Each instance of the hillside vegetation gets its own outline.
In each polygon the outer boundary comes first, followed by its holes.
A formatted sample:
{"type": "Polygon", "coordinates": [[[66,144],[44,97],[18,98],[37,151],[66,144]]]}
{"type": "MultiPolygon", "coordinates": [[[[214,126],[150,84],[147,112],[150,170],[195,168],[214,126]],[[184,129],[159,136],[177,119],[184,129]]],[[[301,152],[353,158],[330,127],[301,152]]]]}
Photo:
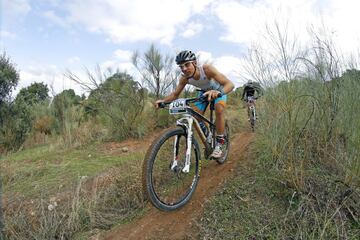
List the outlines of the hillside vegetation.
{"type": "Polygon", "coordinates": [[[353,104],[359,101],[360,81],[360,71],[346,71],[341,77],[330,82],[306,79],[290,81],[268,90],[259,107],[259,120],[256,131],[256,140],[248,157],[252,163],[245,169],[238,167],[237,176],[227,182],[226,186],[211,201],[206,208],[202,223],[202,237],[218,239],[330,239],[358,239],[360,235],[360,156],[359,148],[360,110],[353,104]]]}
{"type": "MultiPolygon", "coordinates": [[[[18,72],[6,54],[1,55],[0,62],[1,77],[5,80],[0,82],[0,138],[3,218],[0,223],[4,237],[12,239],[85,239],[99,232],[141,216],[146,209],[146,202],[141,191],[141,166],[147,146],[157,134],[174,123],[174,119],[165,111],[154,111],[153,102],[174,89],[178,72],[173,68],[173,59],[162,54],[152,45],[145,54],[135,53],[132,61],[143,77],[141,84],[127,73],[117,71],[104,73],[98,70],[94,73],[88,72],[88,79],[82,79],[70,72],[66,75],[87,90],[87,95],[78,96],[71,88],[51,97],[48,86],[42,83],[35,83],[21,90],[14,100],[9,95],[19,81],[18,72]]],[[[246,168],[238,168],[235,174],[207,205],[199,227],[202,239],[360,239],[360,109],[358,105],[360,98],[360,73],[354,61],[350,62],[343,59],[326,36],[314,34],[312,42],[304,48],[277,27],[277,32],[269,32],[267,37],[273,48],[255,47],[249,51],[244,78],[260,82],[264,88],[264,95],[257,103],[259,117],[255,132],[255,141],[248,154],[249,163],[246,168]]],[[[238,118],[245,113],[240,100],[241,88],[229,95],[227,117],[230,121],[232,132],[237,133],[246,123],[238,118]]],[[[182,96],[187,97],[195,94],[191,88],[186,88],[182,96]]]]}
{"type": "Polygon", "coordinates": [[[348,61],[342,57],[328,36],[314,33],[312,43],[304,48],[278,26],[277,31],[268,32],[267,38],[273,45],[266,50],[256,47],[249,52],[248,77],[262,83],[266,88],[265,94],[258,109],[259,115],[255,143],[249,156],[254,161],[247,169],[238,169],[237,177],[229,181],[226,186],[207,207],[202,222],[202,237],[220,239],[360,239],[360,110],[358,106],[360,87],[360,72],[356,67],[356,60],[348,61]]]}

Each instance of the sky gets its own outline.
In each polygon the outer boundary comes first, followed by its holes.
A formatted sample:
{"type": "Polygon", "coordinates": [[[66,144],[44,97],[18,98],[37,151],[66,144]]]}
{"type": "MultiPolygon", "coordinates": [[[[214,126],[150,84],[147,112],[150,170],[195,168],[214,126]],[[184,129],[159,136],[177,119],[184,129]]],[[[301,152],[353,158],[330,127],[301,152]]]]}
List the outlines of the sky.
{"type": "Polygon", "coordinates": [[[238,87],[244,83],[241,77],[241,67],[250,47],[255,43],[260,44],[265,48],[268,43],[264,35],[265,26],[273,23],[275,19],[288,24],[288,29],[300,40],[306,44],[309,39],[308,28],[324,24],[339,48],[345,53],[358,52],[360,39],[360,13],[360,1],[356,0],[213,0],[0,0],[0,51],[6,53],[16,65],[20,73],[20,82],[14,93],[34,82],[43,82],[53,87],[55,94],[72,87],[78,95],[84,91],[79,86],[65,77],[64,73],[69,70],[81,77],[85,77],[85,68],[93,71],[98,64],[103,70],[109,67],[137,75],[130,59],[133,51],[145,52],[152,43],[164,54],[174,56],[181,50],[188,49],[200,54],[202,61],[210,61],[218,70],[226,75],[238,87]]]}

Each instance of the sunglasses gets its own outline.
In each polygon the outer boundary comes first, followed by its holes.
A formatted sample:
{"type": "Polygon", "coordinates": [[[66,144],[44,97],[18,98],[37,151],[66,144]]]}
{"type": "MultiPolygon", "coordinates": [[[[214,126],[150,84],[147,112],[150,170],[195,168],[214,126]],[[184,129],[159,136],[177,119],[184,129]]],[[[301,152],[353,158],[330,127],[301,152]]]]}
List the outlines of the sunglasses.
{"type": "Polygon", "coordinates": [[[193,62],[194,61],[190,61],[182,64],[177,65],[181,68],[180,69],[188,68],[193,62]]]}

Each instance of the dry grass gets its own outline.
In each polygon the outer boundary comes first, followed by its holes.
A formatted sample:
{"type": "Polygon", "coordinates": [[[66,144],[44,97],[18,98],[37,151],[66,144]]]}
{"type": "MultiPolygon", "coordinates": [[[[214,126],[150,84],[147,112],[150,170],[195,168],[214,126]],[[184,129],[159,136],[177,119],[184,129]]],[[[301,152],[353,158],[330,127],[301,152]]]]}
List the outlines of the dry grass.
{"type": "Polygon", "coordinates": [[[140,175],[141,167],[140,169],[142,158],[137,160],[128,161],[114,167],[100,175],[89,179],[86,177],[80,177],[76,186],[70,190],[57,193],[53,195],[44,195],[30,199],[20,194],[11,196],[11,202],[8,202],[4,212],[6,224],[5,230],[7,239],[72,239],[76,233],[93,229],[107,229],[114,224],[130,217],[144,207],[144,199],[142,195],[140,175]]]}

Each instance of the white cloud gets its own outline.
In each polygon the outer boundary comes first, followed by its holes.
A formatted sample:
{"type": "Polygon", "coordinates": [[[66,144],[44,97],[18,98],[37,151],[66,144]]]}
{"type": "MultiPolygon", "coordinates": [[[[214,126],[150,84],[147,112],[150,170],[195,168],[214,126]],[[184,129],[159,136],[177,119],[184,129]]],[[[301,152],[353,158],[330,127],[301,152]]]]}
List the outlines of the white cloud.
{"type": "Polygon", "coordinates": [[[203,25],[201,23],[191,22],[189,23],[188,23],[185,29],[186,29],[181,35],[186,38],[190,38],[200,33],[203,29],[203,25]]]}
{"type": "Polygon", "coordinates": [[[1,31],[0,32],[0,39],[3,38],[15,39],[16,38],[16,34],[8,31],[3,30],[1,31]]]}
{"type": "Polygon", "coordinates": [[[56,7],[60,5],[63,1],[64,0],[47,0],[47,2],[48,2],[50,6],[56,7]]]}
{"type": "Polygon", "coordinates": [[[123,61],[130,61],[131,59],[131,55],[132,57],[133,52],[127,50],[117,49],[119,50],[114,51],[114,55],[118,60],[123,61]]]}
{"type": "Polygon", "coordinates": [[[133,64],[129,62],[123,62],[125,63],[120,63],[119,65],[119,69],[125,71],[129,73],[134,71],[135,69],[133,64]]]}
{"type": "Polygon", "coordinates": [[[117,70],[126,72],[134,76],[135,76],[137,72],[135,68],[131,62],[120,62],[116,60],[108,60],[100,64],[100,68],[104,71],[106,72],[108,69],[114,72],[115,71],[117,70]]]}
{"type": "MultiPolygon", "coordinates": [[[[0,0],[0,27],[2,31],[0,37],[5,37],[9,39],[12,39],[14,35],[12,35],[13,31],[17,33],[17,36],[19,33],[17,27],[17,25],[23,21],[31,10],[31,6],[30,5],[29,0],[0,0]]],[[[3,43],[1,40],[0,42],[0,46],[1,48],[3,43]]]]}
{"type": "Polygon", "coordinates": [[[359,47],[360,33],[360,26],[356,23],[360,21],[360,15],[357,13],[360,8],[360,2],[356,0],[346,0],[342,1],[332,0],[263,0],[255,1],[250,4],[233,0],[221,0],[213,5],[212,11],[217,17],[225,28],[225,30],[219,39],[236,43],[244,43],[250,46],[250,43],[255,41],[265,47],[269,45],[268,39],[265,38],[266,34],[265,25],[267,24],[274,28],[275,19],[282,26],[287,26],[289,34],[304,44],[310,39],[308,29],[312,26],[317,28],[323,24],[329,29],[328,34],[334,33],[334,37],[337,43],[344,51],[349,52],[359,47]]]}
{"type": "Polygon", "coordinates": [[[359,49],[360,35],[360,25],[357,23],[360,22],[360,17],[359,12],[360,6],[360,2],[355,0],[347,0],[341,1],[331,0],[329,6],[330,6],[324,14],[324,20],[325,24],[329,29],[330,31],[334,32],[334,36],[336,43],[338,43],[343,51],[347,53],[356,51],[359,49]]]}
{"type": "Polygon", "coordinates": [[[20,71],[20,80],[18,86],[12,95],[14,96],[23,88],[28,86],[35,82],[42,82],[48,85],[51,95],[51,85],[54,89],[56,95],[66,89],[73,89],[77,94],[81,94],[83,92],[79,85],[65,77],[63,73],[56,65],[36,63],[32,65],[25,69],[20,71]]]}
{"type": "Polygon", "coordinates": [[[225,34],[220,38],[223,40],[238,43],[244,43],[249,44],[253,41],[257,41],[263,37],[266,24],[272,26],[275,20],[281,23],[285,23],[289,21],[291,31],[303,34],[306,29],[306,23],[314,22],[314,15],[312,12],[313,0],[306,1],[302,0],[294,0],[290,1],[278,0],[265,0],[261,1],[257,1],[252,4],[242,4],[236,1],[224,1],[220,2],[214,6],[214,12],[225,27],[225,34]]]}
{"type": "Polygon", "coordinates": [[[245,6],[238,2],[232,1],[222,1],[215,5],[214,6],[214,12],[224,26],[225,28],[225,34],[221,36],[222,40],[241,43],[249,41],[254,35],[258,19],[254,13],[254,7],[249,6],[245,6]]]}
{"type": "Polygon", "coordinates": [[[34,65],[30,65],[27,70],[27,74],[28,73],[33,76],[37,76],[38,77],[43,75],[46,76],[52,75],[56,75],[59,71],[56,65],[47,64],[39,65],[41,64],[36,64],[34,65]]]}
{"type": "Polygon", "coordinates": [[[78,64],[79,64],[81,60],[80,57],[75,56],[73,57],[69,57],[71,58],[67,59],[67,63],[71,65],[78,64]]]}
{"type": "Polygon", "coordinates": [[[68,28],[70,27],[66,20],[65,19],[60,17],[53,11],[47,11],[43,13],[44,17],[54,23],[64,28],[68,28]]]}
{"type": "Polygon", "coordinates": [[[2,3],[3,10],[2,10],[1,14],[4,14],[5,18],[8,17],[20,17],[24,16],[31,10],[31,6],[30,5],[29,0],[3,0],[2,3]]]}
{"type": "Polygon", "coordinates": [[[198,62],[201,63],[212,63],[214,59],[213,58],[211,53],[209,52],[203,51],[199,51],[195,54],[198,56],[198,62]]]}
{"type": "Polygon", "coordinates": [[[233,56],[223,56],[215,58],[214,58],[210,52],[202,51],[200,51],[196,53],[199,57],[198,62],[200,63],[198,64],[207,63],[211,64],[215,67],[228,78],[238,87],[240,83],[239,74],[242,63],[241,59],[233,56]]]}
{"type": "Polygon", "coordinates": [[[221,56],[223,57],[216,58],[214,62],[214,66],[221,72],[226,76],[237,86],[240,84],[239,74],[241,65],[242,63],[240,59],[236,57],[232,56],[221,56]]]}
{"type": "Polygon", "coordinates": [[[115,61],[112,60],[108,60],[100,64],[100,68],[103,69],[116,69],[118,65],[119,64],[115,61]]]}
{"type": "Polygon", "coordinates": [[[201,13],[213,0],[200,0],[196,1],[190,0],[154,0],[150,1],[138,0],[124,0],[120,1],[114,0],[90,0],[86,1],[78,0],[73,0],[68,2],[67,8],[69,12],[69,19],[74,23],[85,26],[88,31],[95,32],[99,32],[105,34],[114,42],[127,42],[143,40],[153,41],[157,40],[163,43],[170,43],[174,37],[178,25],[183,24],[193,15],[201,13]]]}

